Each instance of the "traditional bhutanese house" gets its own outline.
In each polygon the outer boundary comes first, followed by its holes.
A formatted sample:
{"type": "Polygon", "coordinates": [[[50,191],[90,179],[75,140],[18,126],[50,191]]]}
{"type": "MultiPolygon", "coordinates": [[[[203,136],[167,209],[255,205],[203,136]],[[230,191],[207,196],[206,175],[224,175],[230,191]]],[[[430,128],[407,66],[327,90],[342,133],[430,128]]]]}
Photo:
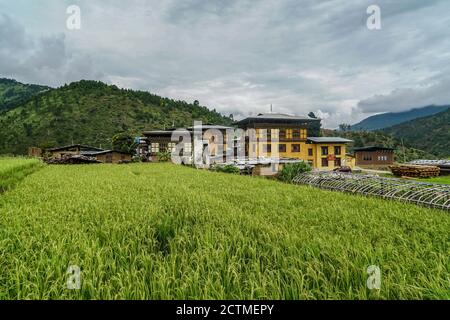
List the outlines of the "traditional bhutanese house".
{"type": "Polygon", "coordinates": [[[158,153],[172,152],[176,145],[176,142],[172,142],[172,135],[176,129],[171,129],[167,130],[162,130],[144,131],[142,135],[146,138],[140,141],[146,141],[145,144],[141,144],[141,154],[144,155],[144,154],[151,160],[156,160],[158,153]],[[142,146],[147,146],[145,151],[145,147],[142,146]]]}
{"type": "Polygon", "coordinates": [[[274,154],[274,150],[278,150],[278,155],[280,159],[297,159],[307,161],[315,168],[327,170],[331,170],[344,164],[342,159],[345,158],[346,150],[346,146],[351,140],[335,137],[323,137],[317,138],[313,135],[318,135],[320,131],[320,119],[282,114],[273,113],[269,113],[247,118],[237,122],[237,126],[245,130],[253,129],[255,133],[255,137],[247,137],[245,155],[250,158],[269,158],[274,154]]]}
{"type": "Polygon", "coordinates": [[[292,158],[307,159],[306,148],[301,146],[305,144],[309,130],[315,132],[320,130],[320,120],[315,118],[295,116],[275,113],[266,113],[246,118],[236,123],[239,128],[246,130],[253,129],[255,136],[246,138],[245,151],[246,156],[251,158],[266,157],[270,157],[275,149],[278,148],[279,157],[286,158],[292,158]],[[278,140],[278,142],[272,142],[273,139],[278,140]]]}
{"type": "Polygon", "coordinates": [[[394,153],[395,149],[391,148],[375,146],[370,146],[366,147],[354,148],[354,152],[356,160],[356,166],[364,168],[371,168],[375,169],[378,168],[383,169],[390,165],[394,164],[394,153]]]}
{"type": "Polygon", "coordinates": [[[351,167],[353,163],[348,163],[346,159],[346,144],[352,142],[352,140],[347,139],[339,137],[308,137],[306,144],[308,156],[308,161],[312,163],[314,168],[325,170],[332,170],[339,167],[343,166],[347,166],[351,167]]]}
{"type": "Polygon", "coordinates": [[[46,149],[44,153],[48,155],[46,156],[49,158],[59,159],[68,156],[75,155],[79,155],[85,152],[89,152],[104,151],[103,149],[84,145],[79,144],[75,144],[73,145],[65,146],[61,147],[46,149]]]}
{"type": "Polygon", "coordinates": [[[190,127],[186,129],[174,129],[164,130],[144,131],[143,134],[146,138],[148,147],[147,154],[150,160],[156,160],[159,153],[172,152],[175,148],[178,142],[171,139],[176,130],[184,130],[190,133],[191,137],[190,142],[184,143],[183,147],[184,153],[192,153],[193,149],[194,139],[196,139],[195,133],[198,131],[201,135],[200,139],[203,146],[209,145],[209,150],[210,156],[220,156],[232,150],[232,146],[228,146],[227,141],[228,141],[227,130],[234,130],[233,128],[219,125],[207,125],[209,124],[195,127],[190,127]]]}
{"type": "Polygon", "coordinates": [[[187,129],[191,132],[194,140],[195,138],[195,131],[202,132],[203,147],[209,146],[209,155],[212,157],[221,157],[226,156],[227,153],[231,155],[234,151],[234,136],[232,137],[228,137],[229,132],[234,132],[234,128],[226,126],[218,125],[200,125],[202,126],[190,127],[187,129]],[[230,142],[229,138],[231,138],[230,142]]]}
{"type": "Polygon", "coordinates": [[[130,162],[132,159],[132,155],[131,153],[114,150],[104,150],[100,151],[89,151],[80,153],[82,154],[82,155],[94,158],[98,161],[104,163],[119,163],[130,162]]]}

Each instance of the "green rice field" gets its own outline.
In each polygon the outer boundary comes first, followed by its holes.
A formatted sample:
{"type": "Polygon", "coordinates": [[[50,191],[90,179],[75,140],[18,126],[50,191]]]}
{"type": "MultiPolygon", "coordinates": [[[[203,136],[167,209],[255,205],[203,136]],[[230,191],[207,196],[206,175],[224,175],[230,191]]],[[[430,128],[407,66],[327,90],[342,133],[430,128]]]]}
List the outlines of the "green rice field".
{"type": "MultiPolygon", "coordinates": [[[[304,186],[289,185],[272,180],[204,171],[170,164],[133,164],[129,165],[97,165],[45,166],[25,178],[13,188],[0,195],[0,299],[450,299],[450,216],[448,212],[395,202],[320,190],[304,186]],[[379,290],[366,288],[367,268],[373,264],[381,269],[381,285],[379,290]],[[79,266],[81,270],[81,289],[75,290],[67,289],[68,266],[79,266]]],[[[0,160],[0,172],[3,179],[11,166],[0,160]]]]}
{"type": "Polygon", "coordinates": [[[450,176],[438,176],[440,177],[436,177],[424,179],[420,179],[420,181],[425,182],[435,183],[446,184],[450,184],[450,176]]]}
{"type": "Polygon", "coordinates": [[[0,157],[0,193],[5,191],[12,187],[27,176],[39,168],[41,165],[40,161],[36,159],[30,159],[18,157],[19,158],[9,157],[0,157]]]}

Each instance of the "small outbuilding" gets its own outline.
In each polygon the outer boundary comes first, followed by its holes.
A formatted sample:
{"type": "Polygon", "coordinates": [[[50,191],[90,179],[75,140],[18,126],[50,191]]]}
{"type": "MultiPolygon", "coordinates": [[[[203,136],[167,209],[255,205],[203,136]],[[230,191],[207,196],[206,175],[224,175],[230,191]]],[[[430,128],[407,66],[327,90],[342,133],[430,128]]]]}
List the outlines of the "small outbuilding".
{"type": "Polygon", "coordinates": [[[79,159],[90,158],[95,162],[108,163],[116,163],[131,162],[133,154],[126,152],[114,150],[106,150],[99,148],[80,144],[76,144],[62,147],[47,149],[45,150],[44,157],[51,160],[58,160],[65,159],[67,163],[67,159],[75,159],[78,161],[79,159]]]}
{"type": "Polygon", "coordinates": [[[132,154],[127,152],[120,151],[114,150],[104,150],[100,151],[88,152],[83,152],[82,155],[94,158],[98,161],[102,163],[120,163],[131,162],[132,158],[132,154]]]}
{"type": "Polygon", "coordinates": [[[373,146],[368,146],[366,147],[354,148],[354,152],[356,161],[356,166],[363,168],[380,169],[385,169],[390,165],[394,164],[395,158],[394,153],[395,149],[387,147],[373,146]]]}
{"type": "Polygon", "coordinates": [[[69,156],[78,155],[82,155],[85,153],[103,151],[103,149],[95,147],[84,145],[78,144],[75,144],[71,145],[59,147],[47,149],[45,150],[44,154],[46,158],[58,159],[63,158],[69,156]]]}

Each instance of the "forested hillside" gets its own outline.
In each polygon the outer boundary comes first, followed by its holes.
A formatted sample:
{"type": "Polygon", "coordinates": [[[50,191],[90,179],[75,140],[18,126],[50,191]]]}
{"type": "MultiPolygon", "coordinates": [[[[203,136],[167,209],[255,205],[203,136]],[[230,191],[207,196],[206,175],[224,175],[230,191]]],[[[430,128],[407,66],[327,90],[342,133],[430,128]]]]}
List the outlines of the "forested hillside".
{"type": "Polygon", "coordinates": [[[385,128],[419,118],[428,116],[442,112],[450,108],[450,105],[440,106],[435,106],[433,105],[420,108],[415,108],[408,111],[400,112],[392,112],[375,115],[367,118],[357,124],[351,126],[351,130],[376,130],[385,128]]]}
{"type": "Polygon", "coordinates": [[[0,111],[12,108],[25,102],[31,97],[38,93],[51,89],[51,88],[44,86],[29,84],[23,84],[11,79],[0,78],[0,111]]]}
{"type": "Polygon", "coordinates": [[[430,116],[409,121],[383,130],[385,133],[389,134],[398,139],[402,139],[406,144],[415,146],[415,147],[436,155],[441,158],[445,158],[450,157],[450,109],[447,109],[446,111],[430,116]]]}
{"type": "Polygon", "coordinates": [[[115,86],[107,85],[101,82],[91,81],[81,81],[41,93],[22,105],[0,113],[0,153],[6,153],[25,154],[29,146],[49,147],[74,143],[80,143],[106,147],[110,147],[112,136],[120,132],[127,132],[138,135],[145,129],[162,129],[174,126],[191,126],[195,118],[207,123],[211,123],[227,125],[232,123],[232,119],[202,106],[198,102],[190,103],[165,98],[146,92],[120,89],[115,86]]]}
{"type": "Polygon", "coordinates": [[[345,131],[331,130],[323,129],[323,135],[334,136],[341,136],[355,141],[349,145],[349,151],[351,152],[354,147],[373,146],[377,146],[390,147],[395,149],[396,158],[398,162],[404,162],[419,159],[435,159],[437,156],[426,151],[421,150],[390,135],[380,131],[345,131]]]}

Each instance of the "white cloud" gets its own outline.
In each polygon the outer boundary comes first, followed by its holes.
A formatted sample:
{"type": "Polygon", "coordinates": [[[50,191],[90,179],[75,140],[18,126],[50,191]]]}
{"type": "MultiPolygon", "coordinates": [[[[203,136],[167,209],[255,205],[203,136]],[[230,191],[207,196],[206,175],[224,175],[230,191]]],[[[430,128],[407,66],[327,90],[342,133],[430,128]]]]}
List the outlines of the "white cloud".
{"type": "Polygon", "coordinates": [[[249,1],[193,0],[180,2],[176,0],[94,1],[80,0],[75,2],[82,8],[82,28],[79,32],[65,29],[65,6],[73,3],[45,1],[45,5],[29,7],[29,1],[18,0],[13,3],[0,0],[0,75],[14,77],[22,81],[56,85],[84,78],[101,80],[129,88],[141,89],[178,99],[199,100],[203,104],[227,114],[232,113],[237,117],[268,110],[271,103],[278,112],[305,114],[311,111],[323,114],[325,127],[336,127],[340,122],[353,123],[373,113],[397,110],[433,103],[448,103],[450,98],[446,92],[450,42],[447,30],[450,5],[449,1],[387,0],[378,1],[382,11],[382,31],[369,31],[366,27],[366,8],[372,1],[358,1],[268,0],[259,2],[249,1]]]}

